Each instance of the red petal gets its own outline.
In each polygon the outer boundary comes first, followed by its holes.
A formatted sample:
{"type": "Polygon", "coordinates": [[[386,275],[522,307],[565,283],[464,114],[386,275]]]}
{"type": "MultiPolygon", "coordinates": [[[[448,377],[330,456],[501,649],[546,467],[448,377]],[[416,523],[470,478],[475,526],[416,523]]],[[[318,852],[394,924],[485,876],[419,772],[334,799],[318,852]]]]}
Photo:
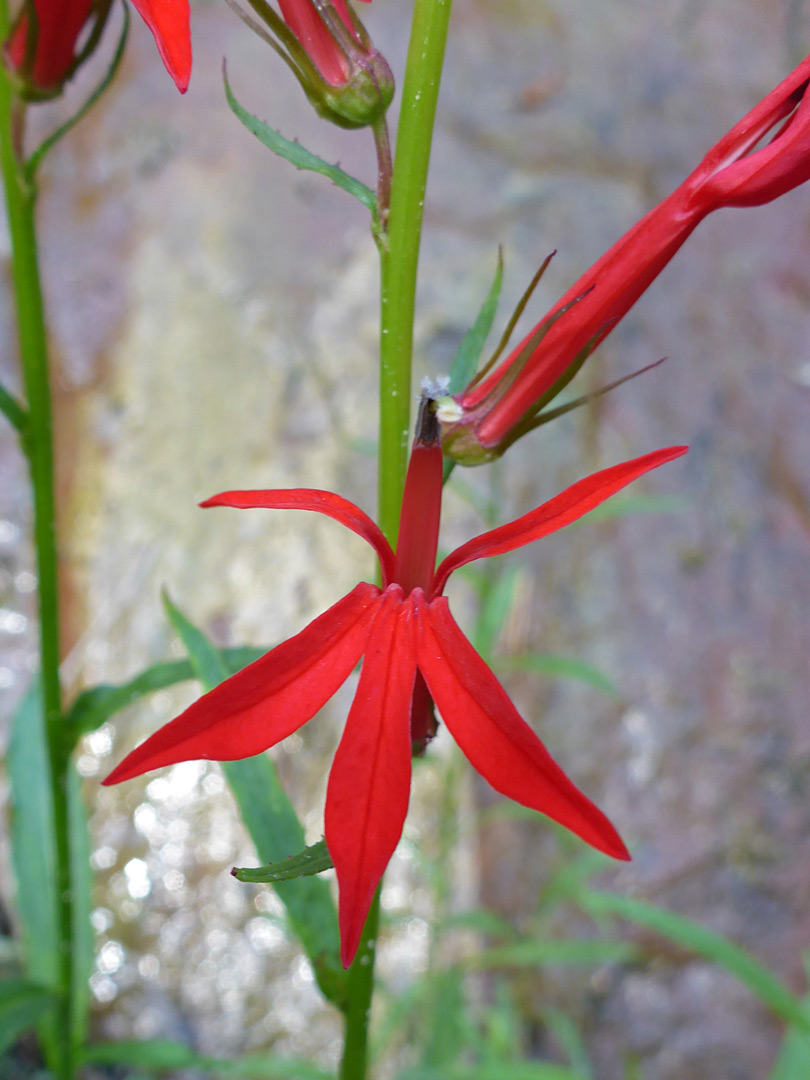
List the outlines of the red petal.
{"type": "Polygon", "coordinates": [[[228,491],[214,496],[201,503],[201,507],[225,506],[243,509],[257,508],[278,509],[295,509],[318,512],[334,519],[366,540],[375,550],[380,561],[384,587],[393,580],[394,555],[391,547],[379,528],[362,510],[349,501],[334,493],[315,489],[272,489],[253,491],[228,491]]]}
{"type": "Polygon", "coordinates": [[[161,58],[181,93],[186,91],[190,77],[192,61],[189,0],[133,0],[133,4],[139,12],[154,36],[161,58]]]}
{"type": "Polygon", "coordinates": [[[687,452],[687,446],[677,446],[663,449],[600,471],[576,483],[540,507],[505,525],[479,535],[450,553],[437,570],[432,595],[440,594],[449,575],[461,566],[472,561],[512,551],[566,526],[589,512],[619,490],[643,474],[687,452]]]}
{"type": "Polygon", "coordinates": [[[630,857],[616,830],[602,812],[567,778],[529,726],[523,721],[497,679],[454,622],[445,597],[436,598],[428,605],[417,591],[414,596],[417,636],[417,661],[429,689],[451,734],[472,765],[496,790],[527,807],[540,811],[572,831],[597,849],[620,860],[630,857]]]}
{"type": "Polygon", "coordinates": [[[339,886],[339,914],[342,962],[347,968],[355,955],[375,889],[400,838],[408,806],[411,768],[410,712],[416,669],[411,604],[403,602],[401,588],[392,585],[385,593],[369,636],[358,688],[334,762],[328,784],[325,815],[326,843],[335,865],[339,886]]]}
{"type": "Polygon", "coordinates": [[[363,582],[299,633],[209,692],[131,752],[103,782],[107,785],[118,783],[158,767],[193,759],[232,760],[256,755],[286,737],[311,718],[344,682],[361,656],[381,593],[377,587],[363,582]]]}

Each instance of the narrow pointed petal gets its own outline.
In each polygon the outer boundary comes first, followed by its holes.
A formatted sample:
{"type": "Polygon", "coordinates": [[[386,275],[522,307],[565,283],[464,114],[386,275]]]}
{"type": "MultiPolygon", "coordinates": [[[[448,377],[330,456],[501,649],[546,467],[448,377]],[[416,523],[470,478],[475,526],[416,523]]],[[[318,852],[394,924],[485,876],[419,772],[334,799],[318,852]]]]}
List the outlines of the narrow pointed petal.
{"type": "Polygon", "coordinates": [[[363,582],[294,637],[286,641],[208,693],[130,753],[103,782],[107,785],[115,784],[161,766],[194,759],[231,760],[257,755],[291,734],[315,714],[347,678],[361,656],[380,596],[379,588],[363,582]]]}
{"type": "Polygon", "coordinates": [[[515,550],[564,527],[586,514],[621,489],[643,474],[686,453],[689,447],[675,445],[600,471],[576,483],[540,507],[505,525],[479,535],[458,548],[445,558],[437,570],[433,591],[433,595],[440,594],[450,574],[461,566],[477,559],[490,557],[515,550]]]}
{"type": "Polygon", "coordinates": [[[192,60],[189,0],[133,0],[134,5],[153,34],[160,55],[167,70],[182,94],[187,90],[191,72],[192,60]]]}
{"type": "Polygon", "coordinates": [[[402,590],[393,585],[385,592],[369,636],[358,688],[331,771],[327,791],[325,815],[325,838],[336,869],[339,887],[339,914],[342,962],[347,968],[354,958],[375,890],[400,838],[408,806],[411,769],[410,714],[416,668],[411,605],[402,599],[402,590]]]}
{"type": "Polygon", "coordinates": [[[394,555],[392,548],[374,521],[359,508],[348,500],[331,492],[315,489],[272,489],[264,490],[223,492],[202,502],[201,507],[227,506],[242,509],[262,508],[269,509],[295,509],[320,513],[337,521],[367,541],[374,549],[380,561],[384,587],[393,581],[394,555]]]}
{"type": "Polygon", "coordinates": [[[523,721],[497,679],[454,622],[445,598],[438,597],[428,605],[417,592],[414,597],[418,665],[447,727],[471,764],[496,790],[523,805],[539,811],[574,832],[593,847],[617,859],[629,859],[628,851],[610,821],[566,776],[528,725],[523,721]]]}

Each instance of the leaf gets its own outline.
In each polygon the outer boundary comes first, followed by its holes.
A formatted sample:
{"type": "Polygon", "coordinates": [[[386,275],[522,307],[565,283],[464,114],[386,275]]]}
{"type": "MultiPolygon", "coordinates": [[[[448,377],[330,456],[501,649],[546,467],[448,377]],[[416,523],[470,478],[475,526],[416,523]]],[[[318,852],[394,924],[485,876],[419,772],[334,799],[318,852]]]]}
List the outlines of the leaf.
{"type": "Polygon", "coordinates": [[[72,938],[71,1037],[74,1048],[80,1047],[86,1039],[90,996],[89,980],[92,973],[95,950],[95,942],[90,922],[93,880],[90,860],[91,848],[87,812],[83,801],[81,780],[71,762],[68,767],[68,821],[71,863],[71,884],[73,899],[71,907],[72,923],[72,938]]]}
{"type": "Polygon", "coordinates": [[[798,1027],[806,1034],[810,1034],[810,1022],[801,1003],[782,982],[744,950],[723,936],[683,916],[638,899],[602,892],[583,890],[576,898],[579,905],[592,917],[614,915],[650,929],[680,946],[723,968],[743,983],[775,1014],[798,1027]]]}
{"type": "Polygon", "coordinates": [[[378,217],[377,200],[374,192],[360,181],[346,173],[337,166],[328,163],[305,148],[299,143],[286,138],[243,108],[233,94],[223,64],[223,76],[226,96],[229,106],[241,123],[269,149],[292,164],[296,168],[303,171],[311,171],[325,176],[335,184],[361,202],[369,211],[376,223],[378,217]]]}
{"type": "Polygon", "coordinates": [[[577,939],[553,939],[549,940],[530,940],[508,945],[479,950],[464,962],[465,966],[479,970],[506,967],[536,967],[541,965],[586,966],[617,962],[625,962],[636,958],[638,950],[633,944],[621,941],[577,939]]]}
{"type": "Polygon", "coordinates": [[[503,280],[503,255],[500,247],[495,275],[487,295],[471,328],[467,331],[458,348],[450,367],[449,394],[455,394],[464,389],[476,373],[485,344],[491,330],[495,318],[503,280]]]}
{"type": "MultiPolygon", "coordinates": [[[[99,727],[120,710],[134,703],[148,694],[198,677],[191,662],[186,659],[156,663],[125,683],[117,685],[103,684],[85,690],[76,698],[67,715],[66,721],[71,727],[71,735],[75,739],[99,727]]],[[[242,647],[219,650],[228,674],[233,674],[266,653],[270,647],[242,647]]]]}
{"type": "Polygon", "coordinates": [[[333,1074],[297,1059],[283,1059],[266,1053],[245,1055],[233,1061],[199,1054],[183,1044],[166,1040],[150,1041],[127,1041],[89,1045],[82,1052],[83,1063],[102,1065],[121,1065],[150,1070],[158,1072],[183,1069],[195,1069],[214,1073],[215,1077],[265,1080],[334,1080],[333,1074]]]}
{"type": "Polygon", "coordinates": [[[619,697],[619,690],[615,683],[599,669],[574,657],[542,653],[527,653],[514,656],[492,657],[493,665],[505,671],[529,671],[551,676],[558,676],[573,679],[587,683],[614,697],[619,697]]]}
{"type": "MultiPolygon", "coordinates": [[[[788,1029],[782,1043],[779,1054],[768,1080],[805,1080],[810,1074],[810,1042],[805,1033],[791,1025],[788,1029]]],[[[801,1006],[806,1017],[810,1020],[810,994],[802,999],[801,1006]]],[[[804,958],[805,962],[805,977],[810,979],[810,953],[806,953],[804,958]]]]}
{"type": "Polygon", "coordinates": [[[35,1025],[56,1002],[55,995],[47,989],[23,979],[0,981],[0,1056],[13,1045],[17,1038],[35,1025]]]}
{"type": "MultiPolygon", "coordinates": [[[[11,846],[16,885],[16,907],[23,946],[24,966],[29,980],[45,989],[58,993],[60,986],[56,856],[54,844],[53,807],[49,778],[50,772],[43,724],[40,684],[36,679],[20,703],[14,716],[7,758],[7,766],[11,790],[11,846]]],[[[39,1030],[50,1060],[57,1059],[59,1050],[53,1019],[44,1014],[39,1030]]]]}
{"type": "Polygon", "coordinates": [[[522,1062],[511,1064],[497,1063],[495,1074],[492,1065],[444,1067],[424,1067],[408,1068],[396,1074],[398,1080],[584,1080],[582,1074],[565,1067],[549,1063],[522,1062]]]}
{"type": "Polygon", "coordinates": [[[16,430],[20,436],[24,438],[28,429],[28,412],[23,404],[0,383],[0,410],[16,430]]]}
{"type": "MultiPolygon", "coordinates": [[[[291,803],[280,784],[275,767],[268,757],[263,754],[240,761],[221,762],[221,766],[239,807],[242,819],[253,841],[261,862],[268,864],[287,858],[291,852],[301,851],[305,845],[304,832],[291,803]]],[[[339,959],[339,937],[336,911],[327,882],[317,877],[307,877],[276,884],[275,888],[287,911],[290,926],[299,938],[310,960],[321,991],[337,1007],[344,1008],[346,977],[339,959]]],[[[171,623],[187,650],[196,675],[208,690],[230,675],[220,653],[200,631],[164,595],[164,605],[171,623]]]]}
{"type": "Polygon", "coordinates": [[[616,497],[594,508],[588,515],[588,521],[608,520],[624,517],[652,513],[680,513],[689,507],[689,500],[679,495],[637,495],[627,494],[616,497]]]}
{"type": "Polygon", "coordinates": [[[469,1041],[465,1020],[465,1004],[462,980],[458,978],[458,973],[450,969],[434,977],[428,1002],[427,1017],[428,1025],[426,1034],[422,1041],[421,1061],[424,1066],[438,1067],[440,1072],[459,1059],[469,1041]]]}
{"type": "Polygon", "coordinates": [[[568,1059],[571,1066],[584,1080],[594,1080],[594,1072],[583,1037],[572,1019],[566,1014],[555,1008],[548,1007],[543,1010],[542,1014],[546,1025],[554,1036],[568,1059]]]}
{"type": "Polygon", "coordinates": [[[306,848],[298,854],[262,867],[252,868],[234,868],[231,873],[238,881],[257,883],[273,883],[316,874],[334,867],[325,840],[322,840],[306,848]]]}

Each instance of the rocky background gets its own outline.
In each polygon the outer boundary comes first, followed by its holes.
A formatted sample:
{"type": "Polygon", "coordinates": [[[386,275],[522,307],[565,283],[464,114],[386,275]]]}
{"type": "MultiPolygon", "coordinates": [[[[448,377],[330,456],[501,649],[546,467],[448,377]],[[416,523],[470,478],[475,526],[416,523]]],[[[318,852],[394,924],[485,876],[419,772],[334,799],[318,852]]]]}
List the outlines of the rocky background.
{"type": "MultiPolygon", "coordinates": [[[[375,436],[376,257],[362,209],[319,177],[297,173],[251,139],[225,107],[219,67],[225,55],[235,94],[253,112],[359,176],[373,176],[370,137],[320,125],[278,60],[218,1],[194,6],[195,70],[187,97],[177,95],[137,19],[122,73],[106,99],[53,156],[45,172],[41,211],[44,270],[54,347],[65,593],[66,687],[121,680],[177,649],[161,613],[160,588],[221,643],[275,643],[373,571],[369,551],[337,526],[305,515],[199,511],[197,501],[225,487],[297,485],[332,488],[374,510],[373,461],[362,451],[375,436]]],[[[635,513],[580,525],[512,557],[521,584],[499,649],[575,656],[605,672],[620,691],[612,697],[579,681],[512,673],[507,686],[568,771],[605,807],[633,849],[634,863],[602,877],[605,884],[673,908],[731,936],[800,991],[810,912],[810,663],[810,187],[761,209],[724,211],[707,220],[583,371],[581,386],[591,389],[667,355],[662,367],[519,443],[491,480],[485,468],[463,476],[482,496],[496,491],[502,521],[525,511],[589,471],[667,444],[689,442],[690,455],[638,484],[638,493],[671,496],[656,513],[635,513]]],[[[500,242],[508,260],[502,317],[549,251],[558,251],[529,311],[534,322],[601,252],[691,170],[703,153],[809,50],[810,28],[805,0],[458,0],[452,27],[426,214],[417,329],[417,377],[444,371],[488,286],[500,242]]],[[[93,979],[100,1035],[187,1038],[205,1052],[230,1053],[266,1045],[336,1061],[340,1028],[313,988],[311,972],[284,935],[273,896],[237,887],[226,870],[251,855],[216,767],[192,764],[109,791],[97,785],[111,763],[195,695],[192,687],[159,694],[88,739],[79,760],[95,830],[99,959],[93,979]]],[[[523,973],[517,983],[529,1057],[557,1053],[542,1018],[549,1002],[570,1012],[585,1033],[599,1080],[619,1080],[634,1061],[645,1080],[762,1080],[778,1048],[779,1030],[750,995],[716,968],[638,938],[651,960],[624,967],[523,973]]],[[[564,856],[552,832],[538,819],[491,823],[465,845],[453,903],[488,906],[521,928],[530,925],[540,889],[564,856]]],[[[7,717],[36,663],[26,478],[8,426],[0,427],[0,705],[7,717]]],[[[430,901],[414,852],[429,846],[441,774],[424,768],[385,900],[400,921],[382,950],[382,971],[401,986],[423,966],[430,901]]],[[[277,754],[313,839],[320,835],[325,774],[352,688],[277,754]]],[[[375,0],[366,19],[377,44],[401,73],[410,5],[375,0]]],[[[446,545],[482,528],[469,503],[449,495],[446,545]]],[[[8,288],[0,291],[2,378],[15,382],[8,288]]],[[[469,808],[499,801],[460,767],[460,801],[469,808]]],[[[457,611],[471,615],[471,592],[454,585],[457,611]]],[[[46,129],[62,106],[44,106],[37,120],[46,129]]],[[[574,918],[554,924],[560,934],[578,933],[574,918]]]]}

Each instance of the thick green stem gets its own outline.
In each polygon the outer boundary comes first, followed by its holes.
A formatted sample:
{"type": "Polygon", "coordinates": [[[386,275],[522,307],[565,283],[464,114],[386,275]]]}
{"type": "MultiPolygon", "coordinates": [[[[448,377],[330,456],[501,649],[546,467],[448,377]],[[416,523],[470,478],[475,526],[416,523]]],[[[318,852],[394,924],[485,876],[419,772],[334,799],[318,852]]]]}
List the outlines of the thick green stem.
{"type": "Polygon", "coordinates": [[[386,244],[382,253],[381,314],[381,354],[378,517],[381,528],[392,544],[396,541],[406,467],[411,405],[411,368],[416,285],[424,202],[434,123],[452,0],[416,0],[400,108],[386,244]]]}
{"type": "Polygon", "coordinates": [[[357,953],[349,971],[348,984],[348,1004],[345,1015],[346,1021],[345,1041],[338,1080],[365,1080],[367,1068],[367,1057],[368,1029],[374,985],[374,966],[378,930],[381,884],[375,893],[357,953]]]}
{"type": "MultiPolygon", "coordinates": [[[[61,1079],[72,1076],[71,1045],[72,913],[68,829],[67,780],[69,749],[64,738],[59,677],[58,587],[51,404],[46,335],[35,231],[35,192],[23,176],[14,145],[20,134],[19,108],[7,80],[0,72],[0,157],[11,241],[12,269],[20,352],[28,418],[23,443],[29,462],[33,496],[33,526],[38,582],[40,665],[45,728],[49,759],[57,883],[43,883],[43,888],[55,888],[60,946],[59,975],[58,1060],[50,1063],[61,1079]]],[[[0,36],[6,28],[0,25],[0,36]]]]}

